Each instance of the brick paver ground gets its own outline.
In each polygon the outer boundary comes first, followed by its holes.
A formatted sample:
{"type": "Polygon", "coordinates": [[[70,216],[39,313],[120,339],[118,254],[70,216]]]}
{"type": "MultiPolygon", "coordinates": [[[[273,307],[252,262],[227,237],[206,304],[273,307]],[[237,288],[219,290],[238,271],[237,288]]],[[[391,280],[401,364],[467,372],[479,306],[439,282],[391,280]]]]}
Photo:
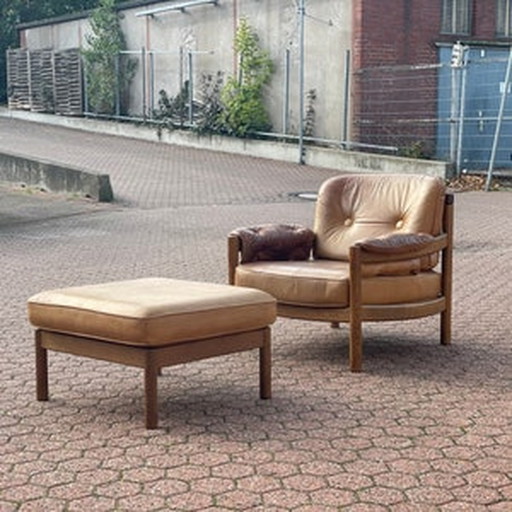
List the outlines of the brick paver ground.
{"type": "Polygon", "coordinates": [[[270,221],[311,223],[314,204],[289,197],[288,193],[315,189],[332,171],[91,134],[0,118],[0,148],[109,172],[120,202],[107,206],[45,194],[0,189],[1,306],[0,325],[0,511],[42,511],[145,510],[378,511],[512,511],[512,194],[508,192],[474,192],[457,194],[453,346],[439,346],[437,318],[400,323],[366,325],[364,373],[348,372],[347,330],[332,330],[327,325],[280,319],[273,327],[273,400],[258,400],[257,353],[247,352],[166,369],[159,381],[161,429],[147,432],[143,427],[141,370],[60,354],[50,353],[50,402],[38,403],[35,399],[33,332],[26,319],[26,298],[48,288],[146,276],[163,276],[219,282],[226,282],[225,235],[236,226],[270,221]]]}

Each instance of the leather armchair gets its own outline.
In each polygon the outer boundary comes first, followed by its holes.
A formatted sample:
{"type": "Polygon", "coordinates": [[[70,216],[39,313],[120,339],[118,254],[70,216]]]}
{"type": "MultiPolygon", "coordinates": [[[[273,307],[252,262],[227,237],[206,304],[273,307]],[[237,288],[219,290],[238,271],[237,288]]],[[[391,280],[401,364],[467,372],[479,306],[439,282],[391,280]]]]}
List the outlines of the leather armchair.
{"type": "Polygon", "coordinates": [[[351,371],[360,371],[362,367],[362,323],[368,321],[387,321],[406,320],[440,314],[440,342],[445,345],[451,342],[452,267],[453,233],[453,194],[447,193],[442,179],[420,175],[344,175],[329,179],[321,186],[317,199],[313,230],[293,225],[268,225],[237,229],[228,236],[229,283],[234,285],[257,288],[268,292],[278,300],[278,316],[328,322],[335,326],[342,322],[349,323],[349,358],[351,371]]]}

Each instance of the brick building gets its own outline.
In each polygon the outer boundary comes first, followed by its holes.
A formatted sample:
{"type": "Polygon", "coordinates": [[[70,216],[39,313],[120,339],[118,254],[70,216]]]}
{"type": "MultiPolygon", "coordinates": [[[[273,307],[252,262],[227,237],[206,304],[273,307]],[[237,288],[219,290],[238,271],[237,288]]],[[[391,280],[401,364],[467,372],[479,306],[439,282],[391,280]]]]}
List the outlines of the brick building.
{"type": "MultiPolygon", "coordinates": [[[[459,82],[457,91],[442,88],[450,80],[450,62],[453,43],[460,41],[469,48],[467,62],[472,65],[483,64],[485,57],[506,57],[511,40],[512,0],[389,0],[382,2],[367,0],[353,0],[352,66],[353,70],[352,99],[352,136],[356,140],[377,144],[405,146],[424,140],[423,152],[430,156],[434,155],[455,160],[458,141],[444,142],[450,135],[448,126],[442,126],[442,118],[452,107],[453,97],[461,94],[459,82]]],[[[489,118],[483,134],[481,129],[472,139],[461,141],[469,153],[473,152],[467,146],[481,145],[484,153],[489,146],[494,122],[489,121],[496,113],[499,84],[503,81],[505,61],[490,73],[482,66],[474,74],[469,73],[465,88],[465,104],[470,106],[477,103],[486,105],[473,112],[465,112],[469,124],[465,131],[468,138],[471,131],[471,118],[473,114],[481,119],[489,118]]],[[[466,160],[483,158],[472,154],[466,160]]]]}

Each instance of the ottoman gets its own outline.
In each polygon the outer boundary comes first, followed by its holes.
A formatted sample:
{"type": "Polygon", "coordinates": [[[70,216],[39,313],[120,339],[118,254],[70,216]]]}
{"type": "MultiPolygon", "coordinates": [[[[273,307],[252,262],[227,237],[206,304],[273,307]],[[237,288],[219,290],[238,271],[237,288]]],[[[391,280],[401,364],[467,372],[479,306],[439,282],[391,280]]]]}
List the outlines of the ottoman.
{"type": "Polygon", "coordinates": [[[145,278],[45,291],[33,296],[28,301],[29,320],[36,329],[35,339],[36,355],[36,391],[38,401],[48,400],[48,378],[47,351],[51,350],[143,368],[144,374],[146,428],[158,428],[157,390],[157,377],[162,367],[258,348],[260,365],[260,398],[271,398],[271,366],[270,325],[276,320],[276,303],[273,297],[259,290],[225,285],[161,278],[145,278]]]}

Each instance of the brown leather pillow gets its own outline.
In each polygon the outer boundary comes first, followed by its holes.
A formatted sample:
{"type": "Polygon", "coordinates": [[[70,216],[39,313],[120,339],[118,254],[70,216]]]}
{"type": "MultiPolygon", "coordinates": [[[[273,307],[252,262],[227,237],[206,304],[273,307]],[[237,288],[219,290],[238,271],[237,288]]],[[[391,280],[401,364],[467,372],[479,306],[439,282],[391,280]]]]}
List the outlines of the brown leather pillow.
{"type": "Polygon", "coordinates": [[[368,252],[393,255],[393,254],[398,255],[405,254],[410,251],[420,249],[432,241],[434,237],[432,235],[420,233],[421,234],[409,233],[398,233],[377,238],[363,240],[359,244],[362,249],[368,252]]]}
{"type": "Polygon", "coordinates": [[[240,238],[241,242],[241,262],[246,263],[254,261],[293,260],[304,260],[309,259],[315,238],[314,232],[310,229],[299,225],[271,224],[250,227],[240,228],[232,232],[240,238]]]}

